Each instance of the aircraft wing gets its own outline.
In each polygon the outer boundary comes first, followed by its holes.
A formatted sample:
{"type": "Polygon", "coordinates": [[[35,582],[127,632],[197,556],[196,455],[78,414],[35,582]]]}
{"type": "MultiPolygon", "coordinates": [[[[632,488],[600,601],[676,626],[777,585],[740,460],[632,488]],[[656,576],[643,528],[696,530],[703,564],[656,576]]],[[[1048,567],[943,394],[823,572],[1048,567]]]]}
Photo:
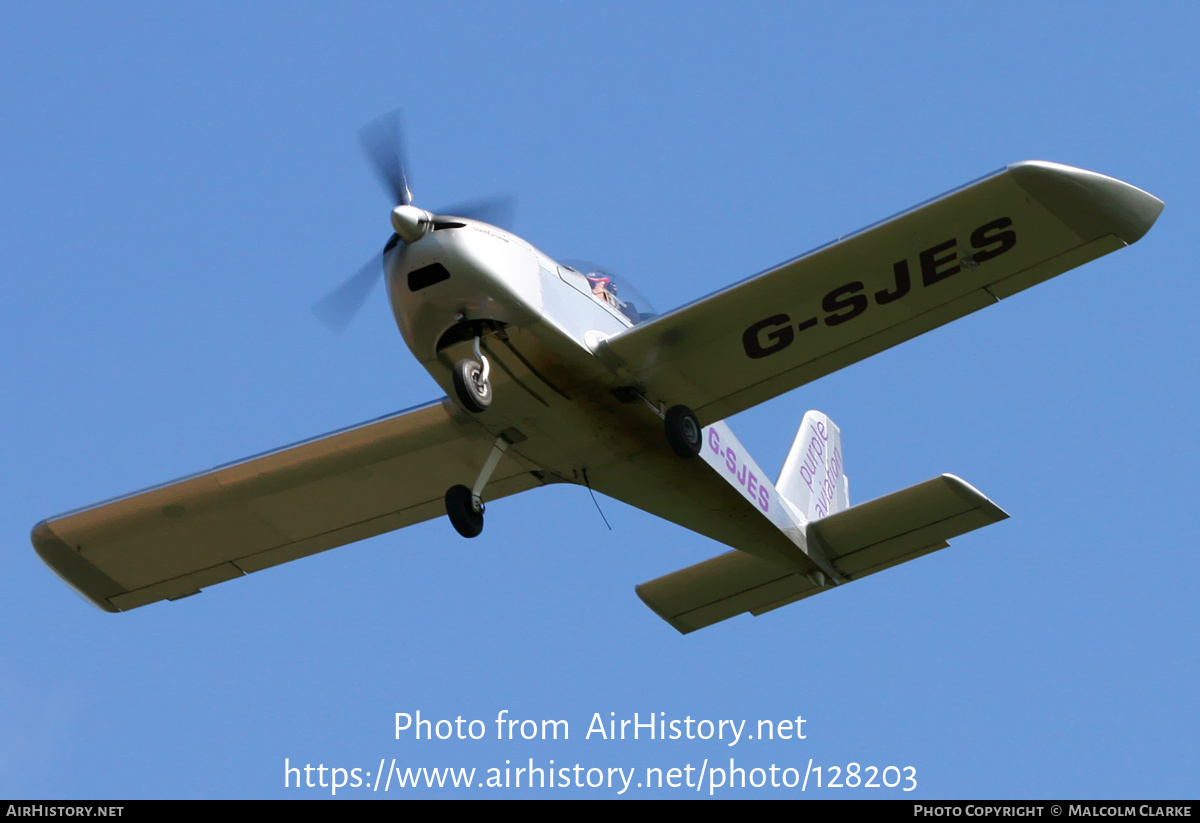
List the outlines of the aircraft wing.
{"type": "MultiPolygon", "coordinates": [[[[943,475],[807,524],[807,540],[818,543],[839,574],[852,581],[949,546],[948,539],[1009,517],[1005,512],[972,486],[952,475],[943,475]]],[[[647,605],[681,633],[688,633],[748,611],[757,616],[827,590],[805,575],[739,551],[732,551],[637,586],[637,593],[647,605]]]]}
{"type": "MultiPolygon", "coordinates": [[[[480,425],[443,399],[96,505],[44,520],[33,529],[32,539],[37,552],[56,573],[94,604],[109,612],[123,611],[164,599],[179,599],[210,585],[445,514],[443,491],[456,483],[470,484],[490,452],[495,439],[480,425]]],[[[548,482],[509,450],[487,486],[489,501],[548,482]]]]}
{"type": "Polygon", "coordinates": [[[654,401],[691,406],[702,425],[723,419],[1138,240],[1151,227],[1164,205],[1157,198],[1121,181],[1083,170],[1045,162],[1015,164],[709,296],[603,340],[595,354],[654,401]]]}

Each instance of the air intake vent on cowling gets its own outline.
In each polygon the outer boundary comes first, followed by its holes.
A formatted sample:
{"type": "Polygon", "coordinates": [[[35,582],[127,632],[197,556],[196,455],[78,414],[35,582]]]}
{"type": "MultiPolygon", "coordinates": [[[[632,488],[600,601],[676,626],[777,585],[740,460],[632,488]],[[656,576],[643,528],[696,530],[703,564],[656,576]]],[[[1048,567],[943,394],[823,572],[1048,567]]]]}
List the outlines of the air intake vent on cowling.
{"type": "Polygon", "coordinates": [[[450,279],[450,272],[441,263],[435,263],[412,271],[408,275],[408,284],[410,291],[415,292],[432,285],[450,279]]]}

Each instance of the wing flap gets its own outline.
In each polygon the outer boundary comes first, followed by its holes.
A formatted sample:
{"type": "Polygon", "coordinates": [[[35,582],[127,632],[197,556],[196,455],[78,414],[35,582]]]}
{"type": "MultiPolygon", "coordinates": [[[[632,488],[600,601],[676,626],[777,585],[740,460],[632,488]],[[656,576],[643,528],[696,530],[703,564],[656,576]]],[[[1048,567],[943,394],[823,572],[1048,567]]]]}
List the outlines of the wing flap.
{"type": "MultiPolygon", "coordinates": [[[[944,475],[808,524],[808,539],[818,541],[837,571],[852,581],[949,546],[948,539],[1006,518],[1007,514],[969,484],[951,475],[944,475]]],[[[681,633],[687,633],[748,611],[757,616],[826,590],[806,575],[793,573],[781,566],[735,550],[640,585],[636,590],[643,602],[681,633]]]]}
{"type": "MultiPolygon", "coordinates": [[[[438,517],[445,515],[444,493],[436,490],[447,488],[457,482],[469,482],[470,477],[455,479],[449,477],[444,480],[445,486],[437,486],[434,479],[429,486],[430,498],[407,508],[335,529],[331,531],[271,549],[237,560],[237,566],[247,573],[260,570],[438,517]]],[[[510,452],[501,463],[486,488],[486,500],[495,500],[539,486],[548,481],[534,476],[525,464],[516,460],[510,452]]],[[[482,457],[474,467],[475,472],[482,463],[482,457]]]]}
{"type": "Polygon", "coordinates": [[[597,346],[596,354],[658,403],[690,405],[703,424],[724,418],[902,342],[1139,239],[1162,210],[1162,202],[1135,187],[1101,175],[1052,163],[1019,163],[669,313],[608,338],[597,346]]]}
{"type": "MultiPolygon", "coordinates": [[[[490,451],[493,437],[474,420],[457,414],[452,404],[445,400],[375,420],[97,505],[51,518],[36,525],[31,538],[40,556],[67,582],[102,609],[117,611],[195,593],[203,587],[445,514],[442,494],[451,484],[471,482],[490,451]]],[[[489,501],[542,484],[543,478],[530,472],[534,468],[510,450],[497,468],[486,494],[489,501]]]]}

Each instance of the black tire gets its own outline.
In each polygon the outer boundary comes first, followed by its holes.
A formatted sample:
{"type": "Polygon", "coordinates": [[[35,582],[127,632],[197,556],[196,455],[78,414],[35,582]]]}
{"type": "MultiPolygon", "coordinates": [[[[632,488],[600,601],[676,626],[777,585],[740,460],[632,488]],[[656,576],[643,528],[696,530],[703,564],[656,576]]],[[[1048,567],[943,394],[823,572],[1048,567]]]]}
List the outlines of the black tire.
{"type": "Polygon", "coordinates": [[[483,526],[483,512],[482,507],[477,509],[472,499],[472,493],[468,487],[461,485],[454,485],[446,492],[445,499],[447,514],[455,530],[462,536],[466,538],[474,538],[482,532],[483,526]]]}
{"type": "Polygon", "coordinates": [[[702,431],[697,419],[694,414],[688,407],[681,405],[676,405],[667,410],[664,421],[666,437],[674,453],[682,458],[690,458],[695,456],[700,452],[702,444],[702,431]]]}
{"type": "Polygon", "coordinates": [[[482,381],[482,364],[472,359],[462,359],[456,364],[453,370],[453,383],[456,395],[461,405],[469,412],[478,413],[485,411],[490,407],[492,400],[492,389],[490,381],[482,381]]]}

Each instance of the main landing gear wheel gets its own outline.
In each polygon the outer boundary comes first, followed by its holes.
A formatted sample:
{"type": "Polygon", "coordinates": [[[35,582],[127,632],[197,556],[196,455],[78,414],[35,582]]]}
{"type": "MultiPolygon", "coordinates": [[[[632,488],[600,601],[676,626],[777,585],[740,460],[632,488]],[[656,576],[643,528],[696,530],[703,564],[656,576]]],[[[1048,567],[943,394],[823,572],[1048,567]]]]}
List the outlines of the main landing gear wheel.
{"type": "Polygon", "coordinates": [[[483,506],[474,501],[471,489],[463,485],[454,485],[446,492],[445,499],[447,514],[455,530],[462,536],[466,538],[474,538],[482,532],[483,526],[483,506]]]}
{"type": "Polygon", "coordinates": [[[503,436],[497,437],[472,487],[457,484],[448,489],[445,496],[447,514],[455,530],[464,538],[473,538],[479,535],[483,528],[484,506],[482,500],[482,494],[508,447],[508,442],[503,436]]]}
{"type": "Polygon", "coordinates": [[[479,413],[488,410],[492,401],[492,387],[482,364],[472,359],[462,359],[453,368],[453,384],[457,398],[462,406],[470,412],[479,413]]]}
{"type": "Polygon", "coordinates": [[[664,421],[666,438],[675,454],[682,458],[690,458],[695,456],[700,452],[702,444],[701,428],[695,415],[688,407],[681,405],[676,405],[667,410],[664,421]]]}

